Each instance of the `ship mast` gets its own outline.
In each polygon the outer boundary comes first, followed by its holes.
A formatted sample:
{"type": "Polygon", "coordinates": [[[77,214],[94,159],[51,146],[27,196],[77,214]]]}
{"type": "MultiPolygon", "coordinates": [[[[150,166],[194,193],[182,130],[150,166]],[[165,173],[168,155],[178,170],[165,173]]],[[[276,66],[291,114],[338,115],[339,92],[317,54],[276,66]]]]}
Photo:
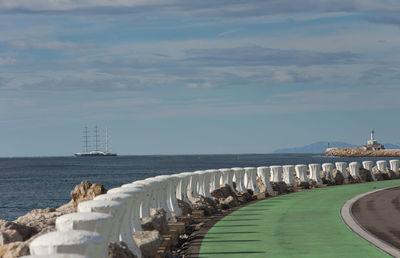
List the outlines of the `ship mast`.
{"type": "Polygon", "coordinates": [[[95,151],[98,151],[99,148],[98,145],[99,147],[98,142],[98,128],[96,124],[95,129],[95,151]]]}
{"type": "Polygon", "coordinates": [[[84,135],[84,145],[85,153],[88,153],[88,134],[89,130],[88,132],[88,128],[89,127],[85,126],[84,135]]]}
{"type": "Polygon", "coordinates": [[[106,152],[108,152],[108,128],[106,128],[106,152]]]}

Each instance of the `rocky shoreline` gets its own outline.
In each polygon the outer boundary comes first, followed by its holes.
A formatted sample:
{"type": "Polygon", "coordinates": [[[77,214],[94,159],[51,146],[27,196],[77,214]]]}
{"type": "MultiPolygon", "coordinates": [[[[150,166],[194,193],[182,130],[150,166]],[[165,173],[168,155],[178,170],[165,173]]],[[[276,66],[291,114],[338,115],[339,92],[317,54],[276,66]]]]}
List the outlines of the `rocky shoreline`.
{"type": "Polygon", "coordinates": [[[361,148],[330,148],[323,154],[324,156],[345,157],[400,157],[400,150],[395,149],[373,150],[365,150],[361,148]]]}
{"type": "MultiPolygon", "coordinates": [[[[294,180],[293,185],[287,184],[283,181],[279,182],[270,182],[271,186],[266,186],[261,178],[257,176],[256,181],[260,193],[255,193],[251,190],[244,191],[237,191],[235,182],[232,187],[227,184],[220,185],[220,187],[212,192],[210,198],[201,196],[189,199],[190,203],[178,200],[179,207],[183,211],[180,217],[174,217],[172,221],[167,219],[166,211],[161,208],[150,208],[150,217],[141,218],[141,225],[142,231],[134,232],[133,237],[143,257],[197,257],[202,238],[210,227],[221,218],[235,210],[254,201],[309,189],[325,187],[335,185],[351,184],[400,178],[399,170],[393,171],[386,167],[379,169],[377,165],[369,169],[360,168],[355,176],[348,167],[342,171],[334,169],[332,164],[332,169],[327,171],[319,170],[319,177],[322,181],[307,180],[307,182],[301,180],[293,174],[294,180]]],[[[32,241],[46,233],[56,230],[56,219],[63,215],[76,212],[76,208],[79,203],[92,199],[97,196],[108,192],[101,184],[92,184],[85,181],[75,187],[71,193],[72,201],[58,208],[36,209],[13,221],[0,220],[0,256],[5,258],[18,257],[30,254],[29,245],[32,241]]],[[[132,258],[136,257],[123,242],[116,243],[110,242],[108,246],[108,258],[132,258]]],[[[309,178],[311,170],[307,170],[307,174],[309,178]]]]}

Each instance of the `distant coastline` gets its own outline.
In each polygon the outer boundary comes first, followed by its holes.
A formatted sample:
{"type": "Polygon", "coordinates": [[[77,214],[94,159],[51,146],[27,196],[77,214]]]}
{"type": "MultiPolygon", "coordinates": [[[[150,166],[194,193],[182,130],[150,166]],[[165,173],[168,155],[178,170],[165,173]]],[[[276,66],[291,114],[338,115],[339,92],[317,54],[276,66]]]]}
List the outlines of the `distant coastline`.
{"type": "Polygon", "coordinates": [[[323,153],[324,156],[343,157],[400,157],[400,149],[393,149],[371,150],[365,150],[361,148],[328,148],[324,154],[323,153]]]}

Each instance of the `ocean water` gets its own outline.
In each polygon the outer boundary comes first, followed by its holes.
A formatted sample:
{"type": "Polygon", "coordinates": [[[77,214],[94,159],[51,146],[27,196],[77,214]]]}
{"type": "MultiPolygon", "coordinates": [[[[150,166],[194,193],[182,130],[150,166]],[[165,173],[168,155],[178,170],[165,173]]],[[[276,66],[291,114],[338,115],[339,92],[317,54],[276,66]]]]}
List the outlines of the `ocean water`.
{"type": "Polygon", "coordinates": [[[127,183],[163,174],[171,174],[183,172],[188,172],[205,169],[254,166],[287,165],[319,163],[342,161],[346,162],[368,160],[374,161],[384,159],[389,160],[389,158],[335,158],[309,154],[247,154],[245,155],[208,155],[142,156],[92,157],[54,157],[32,158],[0,158],[0,219],[13,220],[33,209],[52,207],[58,207],[70,201],[70,193],[74,186],[85,180],[95,183],[101,183],[108,189],[127,183]]]}

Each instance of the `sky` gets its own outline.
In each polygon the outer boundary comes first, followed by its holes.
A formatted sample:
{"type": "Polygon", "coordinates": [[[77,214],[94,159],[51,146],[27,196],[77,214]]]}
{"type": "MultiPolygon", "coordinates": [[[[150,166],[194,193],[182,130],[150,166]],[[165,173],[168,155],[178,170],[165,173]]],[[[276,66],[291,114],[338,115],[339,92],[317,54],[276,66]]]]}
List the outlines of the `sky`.
{"type": "Polygon", "coordinates": [[[379,142],[400,143],[400,1],[396,0],[231,0],[227,1],[145,0],[0,0],[0,157],[31,156],[68,156],[83,150],[82,131],[86,125],[93,134],[93,127],[98,124],[100,137],[104,139],[104,129],[109,128],[111,150],[121,155],[176,154],[268,153],[280,148],[300,146],[319,141],[342,141],[358,145],[365,144],[372,127],[379,142]]]}

